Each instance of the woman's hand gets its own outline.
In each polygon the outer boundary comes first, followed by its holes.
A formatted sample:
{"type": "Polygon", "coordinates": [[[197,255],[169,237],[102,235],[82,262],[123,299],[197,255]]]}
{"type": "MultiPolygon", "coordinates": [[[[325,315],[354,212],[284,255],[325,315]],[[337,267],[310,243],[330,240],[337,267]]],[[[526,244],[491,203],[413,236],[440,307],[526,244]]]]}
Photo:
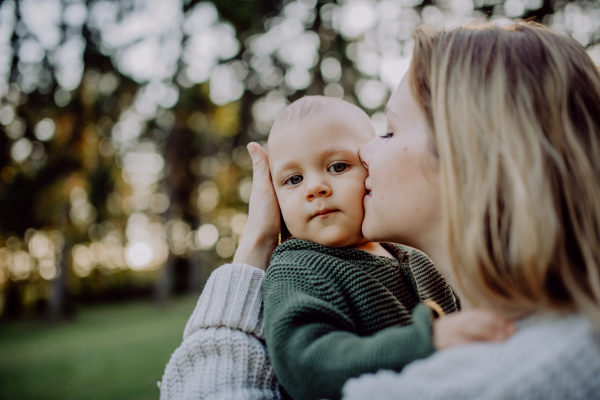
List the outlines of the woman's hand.
{"type": "Polygon", "coordinates": [[[247,225],[233,260],[234,263],[244,263],[266,271],[272,253],[278,244],[280,229],[280,211],[270,174],[267,154],[257,143],[251,142],[247,147],[253,162],[253,183],[249,206],[249,215],[247,225]]]}
{"type": "Polygon", "coordinates": [[[506,318],[492,311],[477,309],[469,309],[438,318],[433,322],[433,342],[436,350],[440,350],[454,346],[484,341],[499,342],[503,342],[516,332],[516,325],[506,318]]]}

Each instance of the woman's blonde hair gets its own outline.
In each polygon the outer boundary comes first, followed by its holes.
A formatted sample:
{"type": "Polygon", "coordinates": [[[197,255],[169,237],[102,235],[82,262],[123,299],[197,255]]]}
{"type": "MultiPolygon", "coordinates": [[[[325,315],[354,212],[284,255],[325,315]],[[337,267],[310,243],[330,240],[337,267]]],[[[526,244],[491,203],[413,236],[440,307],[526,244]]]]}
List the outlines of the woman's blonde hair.
{"type": "Polygon", "coordinates": [[[465,296],[482,306],[495,308],[516,317],[542,309],[583,310],[600,322],[600,72],[581,46],[573,40],[534,23],[520,22],[506,27],[484,24],[449,29],[421,26],[413,34],[415,45],[409,76],[413,94],[427,116],[434,136],[433,145],[440,162],[445,217],[448,229],[448,242],[454,269],[465,296]]]}

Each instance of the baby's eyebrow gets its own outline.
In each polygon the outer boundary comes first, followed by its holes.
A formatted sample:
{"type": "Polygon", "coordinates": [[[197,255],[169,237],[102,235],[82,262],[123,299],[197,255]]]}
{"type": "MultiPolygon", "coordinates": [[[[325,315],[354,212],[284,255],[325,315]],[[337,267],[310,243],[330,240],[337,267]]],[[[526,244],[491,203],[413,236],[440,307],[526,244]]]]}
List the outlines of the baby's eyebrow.
{"type": "Polygon", "coordinates": [[[349,147],[343,146],[334,146],[336,147],[331,147],[323,150],[321,154],[322,156],[326,158],[339,153],[347,153],[358,154],[358,151],[349,147]]]}
{"type": "Polygon", "coordinates": [[[293,169],[293,168],[297,167],[297,162],[292,160],[285,162],[283,165],[279,166],[276,165],[274,169],[275,169],[275,173],[280,173],[289,169],[293,169]]]}
{"type": "MultiPolygon", "coordinates": [[[[327,158],[337,154],[344,153],[350,153],[354,155],[359,155],[357,150],[347,146],[333,146],[328,148],[323,149],[319,156],[323,158],[327,158]]],[[[298,163],[294,160],[289,160],[279,165],[274,164],[273,169],[274,176],[277,176],[289,170],[294,169],[298,167],[298,163]]]]}

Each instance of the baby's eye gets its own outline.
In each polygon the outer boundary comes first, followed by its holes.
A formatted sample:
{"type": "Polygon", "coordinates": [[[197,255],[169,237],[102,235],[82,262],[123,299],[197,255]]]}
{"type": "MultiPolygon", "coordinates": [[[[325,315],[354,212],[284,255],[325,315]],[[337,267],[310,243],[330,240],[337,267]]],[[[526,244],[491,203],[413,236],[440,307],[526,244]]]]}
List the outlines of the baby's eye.
{"type": "Polygon", "coordinates": [[[393,137],[394,133],[392,132],[389,132],[385,133],[386,134],[380,136],[380,138],[387,139],[393,137]]]}
{"type": "Polygon", "coordinates": [[[289,184],[295,186],[293,185],[297,185],[302,182],[303,178],[301,175],[294,175],[289,177],[282,183],[285,185],[289,184]]]}
{"type": "Polygon", "coordinates": [[[345,163],[335,163],[329,167],[328,171],[334,173],[339,173],[343,172],[347,169],[349,165],[345,163]]]}

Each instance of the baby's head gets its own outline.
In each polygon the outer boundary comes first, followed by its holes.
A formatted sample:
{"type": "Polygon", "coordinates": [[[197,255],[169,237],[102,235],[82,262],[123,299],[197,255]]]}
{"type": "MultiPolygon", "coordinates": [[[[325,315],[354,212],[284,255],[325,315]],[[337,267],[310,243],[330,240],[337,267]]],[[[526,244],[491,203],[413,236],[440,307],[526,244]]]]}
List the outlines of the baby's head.
{"type": "Polygon", "coordinates": [[[315,242],[330,247],[358,246],[366,242],[361,230],[364,213],[363,200],[365,193],[364,182],[368,173],[361,163],[358,154],[360,147],[375,137],[375,129],[366,113],[356,106],[342,100],[320,96],[307,96],[293,103],[281,112],[274,124],[268,140],[268,155],[272,179],[285,224],[294,237],[315,242]]]}

